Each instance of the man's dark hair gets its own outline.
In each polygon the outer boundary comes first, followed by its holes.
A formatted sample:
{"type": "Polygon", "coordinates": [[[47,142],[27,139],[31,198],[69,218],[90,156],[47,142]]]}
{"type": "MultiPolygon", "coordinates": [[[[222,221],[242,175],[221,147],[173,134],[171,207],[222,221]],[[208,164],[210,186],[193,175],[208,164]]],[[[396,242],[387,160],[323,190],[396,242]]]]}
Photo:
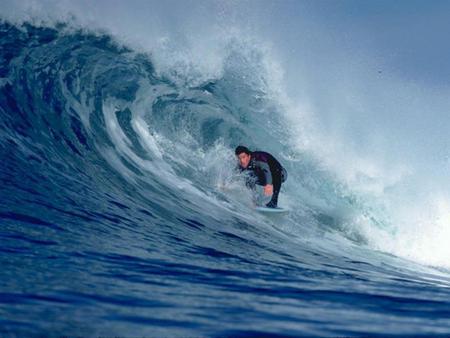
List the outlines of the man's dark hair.
{"type": "Polygon", "coordinates": [[[240,145],[236,147],[235,151],[235,155],[238,155],[242,153],[245,153],[249,155],[251,154],[250,150],[247,147],[240,145]]]}

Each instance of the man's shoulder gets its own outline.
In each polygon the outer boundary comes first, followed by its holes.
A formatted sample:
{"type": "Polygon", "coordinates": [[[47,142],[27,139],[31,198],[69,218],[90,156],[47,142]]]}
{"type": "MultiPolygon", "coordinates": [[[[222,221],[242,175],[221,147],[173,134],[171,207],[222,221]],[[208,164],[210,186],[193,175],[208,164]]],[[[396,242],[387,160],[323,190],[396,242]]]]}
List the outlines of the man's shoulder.
{"type": "Polygon", "coordinates": [[[252,153],[252,157],[257,161],[261,161],[266,162],[272,157],[273,157],[272,155],[266,152],[262,151],[255,151],[253,152],[252,153]]]}

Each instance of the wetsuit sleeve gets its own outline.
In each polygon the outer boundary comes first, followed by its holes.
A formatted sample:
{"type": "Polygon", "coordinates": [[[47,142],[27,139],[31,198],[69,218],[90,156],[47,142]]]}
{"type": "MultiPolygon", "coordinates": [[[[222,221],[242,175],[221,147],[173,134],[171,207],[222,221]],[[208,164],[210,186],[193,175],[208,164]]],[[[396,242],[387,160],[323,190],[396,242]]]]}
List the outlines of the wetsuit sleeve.
{"type": "Polygon", "coordinates": [[[270,168],[267,162],[257,161],[255,164],[262,170],[265,176],[266,182],[266,184],[273,184],[272,181],[272,176],[270,168]]]}

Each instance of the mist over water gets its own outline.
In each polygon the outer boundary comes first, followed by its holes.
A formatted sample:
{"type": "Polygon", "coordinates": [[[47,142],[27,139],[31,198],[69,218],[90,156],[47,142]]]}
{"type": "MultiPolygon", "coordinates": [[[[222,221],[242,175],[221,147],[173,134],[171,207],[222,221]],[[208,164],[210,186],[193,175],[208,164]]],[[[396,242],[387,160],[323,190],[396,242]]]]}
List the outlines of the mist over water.
{"type": "Polygon", "coordinates": [[[0,171],[3,187],[0,209],[4,274],[0,305],[5,333],[38,335],[49,331],[52,325],[38,314],[56,303],[48,318],[58,320],[65,310],[75,319],[59,321],[55,332],[63,334],[82,328],[83,334],[138,333],[181,335],[243,335],[268,334],[353,335],[386,333],[395,334],[448,334],[448,298],[450,246],[449,142],[446,131],[450,128],[448,86],[443,77],[450,65],[432,51],[449,28],[441,11],[447,5],[399,2],[373,4],[286,1],[282,2],[188,1],[184,2],[110,1],[4,1],[0,2],[2,55],[0,89],[0,149],[5,166],[0,171]],[[236,173],[233,148],[240,143],[273,153],[290,173],[279,202],[291,210],[285,218],[266,218],[252,210],[251,196],[236,173]],[[28,319],[15,320],[7,307],[12,304],[30,315],[28,319]],[[20,292],[18,286],[37,276],[37,282],[20,292]],[[434,19],[432,26],[420,30],[425,19],[434,19]],[[408,32],[420,32],[420,39],[409,37],[408,32]],[[440,59],[440,69],[428,65],[440,59]]]}

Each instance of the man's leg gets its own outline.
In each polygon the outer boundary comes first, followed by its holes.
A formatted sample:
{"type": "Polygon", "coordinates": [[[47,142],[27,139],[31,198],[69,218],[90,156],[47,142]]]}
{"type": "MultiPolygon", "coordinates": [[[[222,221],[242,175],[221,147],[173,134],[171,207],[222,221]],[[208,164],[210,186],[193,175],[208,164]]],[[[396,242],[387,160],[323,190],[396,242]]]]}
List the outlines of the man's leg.
{"type": "Polygon", "coordinates": [[[268,207],[274,208],[277,207],[278,197],[280,190],[282,181],[281,172],[279,171],[274,172],[276,173],[272,173],[272,174],[273,194],[270,202],[265,205],[268,207]]]}
{"type": "Polygon", "coordinates": [[[258,196],[256,188],[256,185],[261,185],[259,181],[259,177],[251,173],[250,173],[248,174],[247,174],[245,182],[246,187],[251,191],[251,194],[252,202],[254,206],[258,205],[258,196]]]}

